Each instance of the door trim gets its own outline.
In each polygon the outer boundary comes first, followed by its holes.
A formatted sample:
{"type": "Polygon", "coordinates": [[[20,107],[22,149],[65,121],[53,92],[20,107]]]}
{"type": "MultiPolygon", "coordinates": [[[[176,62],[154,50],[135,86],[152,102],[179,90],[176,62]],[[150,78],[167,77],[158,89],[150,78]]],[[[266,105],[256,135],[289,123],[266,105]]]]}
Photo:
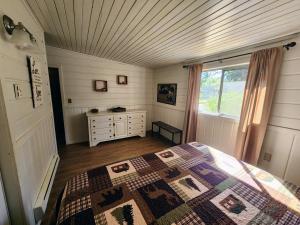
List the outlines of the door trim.
{"type": "MultiPolygon", "coordinates": [[[[48,64],[48,68],[57,68],[58,70],[60,90],[61,93],[62,107],[63,116],[64,124],[65,137],[66,145],[70,144],[69,138],[69,134],[67,129],[66,128],[66,119],[65,102],[65,94],[63,78],[63,68],[62,64],[48,64]]],[[[53,108],[52,101],[51,99],[52,113],[53,122],[54,124],[53,108]]],[[[50,80],[49,82],[49,86],[51,89],[50,84],[50,80]]],[[[48,76],[50,76],[49,73],[48,71],[48,76]]],[[[51,92],[50,93],[51,95],[51,92]]]]}

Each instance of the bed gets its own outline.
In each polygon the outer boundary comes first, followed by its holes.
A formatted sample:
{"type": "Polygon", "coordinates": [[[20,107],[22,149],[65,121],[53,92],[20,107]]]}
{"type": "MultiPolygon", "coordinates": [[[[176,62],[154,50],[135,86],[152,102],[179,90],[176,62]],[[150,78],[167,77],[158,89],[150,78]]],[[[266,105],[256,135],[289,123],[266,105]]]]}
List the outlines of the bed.
{"type": "Polygon", "coordinates": [[[57,220],[57,224],[64,225],[72,224],[77,225],[113,225],[174,224],[269,224],[300,224],[300,188],[292,184],[281,181],[267,172],[240,161],[222,152],[208,146],[194,142],[192,143],[175,146],[159,152],[149,154],[96,168],[77,175],[68,181],[64,189],[57,220]]]}

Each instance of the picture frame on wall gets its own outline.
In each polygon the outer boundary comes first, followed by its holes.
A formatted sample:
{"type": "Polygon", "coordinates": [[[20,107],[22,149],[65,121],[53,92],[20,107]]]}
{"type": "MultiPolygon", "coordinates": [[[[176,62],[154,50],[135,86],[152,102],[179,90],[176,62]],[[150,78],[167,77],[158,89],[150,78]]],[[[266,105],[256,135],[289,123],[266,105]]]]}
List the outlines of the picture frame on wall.
{"type": "Polygon", "coordinates": [[[177,84],[175,83],[170,83],[166,84],[158,84],[157,89],[157,102],[163,103],[165,104],[176,105],[177,89],[177,84]]]}
{"type": "Polygon", "coordinates": [[[117,75],[117,84],[122,85],[127,85],[128,83],[128,76],[122,75],[117,75]]]}
{"type": "Polygon", "coordinates": [[[33,108],[36,108],[42,105],[43,103],[43,97],[42,78],[41,69],[40,64],[36,57],[32,56],[27,56],[27,64],[29,75],[30,84],[33,103],[33,108]]]}
{"type": "Polygon", "coordinates": [[[94,83],[94,90],[98,92],[106,92],[108,91],[107,82],[106,80],[95,80],[94,83]]]}

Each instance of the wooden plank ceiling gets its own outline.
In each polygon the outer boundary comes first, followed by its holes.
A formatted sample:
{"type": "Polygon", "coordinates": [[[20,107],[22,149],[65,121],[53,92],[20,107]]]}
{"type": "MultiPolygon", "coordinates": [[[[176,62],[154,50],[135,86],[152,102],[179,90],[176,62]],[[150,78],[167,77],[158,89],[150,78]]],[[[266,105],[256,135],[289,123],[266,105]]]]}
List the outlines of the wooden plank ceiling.
{"type": "Polygon", "coordinates": [[[132,64],[136,64],[151,67],[156,67],[181,62],[247,46],[300,31],[300,0],[26,0],[28,4],[42,25],[45,32],[46,41],[48,45],[119,61],[132,64]]]}

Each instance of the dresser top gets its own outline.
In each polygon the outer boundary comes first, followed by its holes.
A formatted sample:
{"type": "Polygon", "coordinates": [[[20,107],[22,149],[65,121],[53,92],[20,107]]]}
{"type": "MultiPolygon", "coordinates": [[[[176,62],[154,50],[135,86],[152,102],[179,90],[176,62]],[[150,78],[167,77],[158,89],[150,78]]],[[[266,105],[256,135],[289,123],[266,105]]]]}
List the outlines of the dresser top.
{"type": "Polygon", "coordinates": [[[124,112],[117,112],[105,111],[101,111],[97,113],[95,113],[87,112],[86,115],[88,117],[100,116],[107,115],[114,115],[121,114],[136,113],[144,113],[147,111],[145,110],[127,110],[124,112]]]}

